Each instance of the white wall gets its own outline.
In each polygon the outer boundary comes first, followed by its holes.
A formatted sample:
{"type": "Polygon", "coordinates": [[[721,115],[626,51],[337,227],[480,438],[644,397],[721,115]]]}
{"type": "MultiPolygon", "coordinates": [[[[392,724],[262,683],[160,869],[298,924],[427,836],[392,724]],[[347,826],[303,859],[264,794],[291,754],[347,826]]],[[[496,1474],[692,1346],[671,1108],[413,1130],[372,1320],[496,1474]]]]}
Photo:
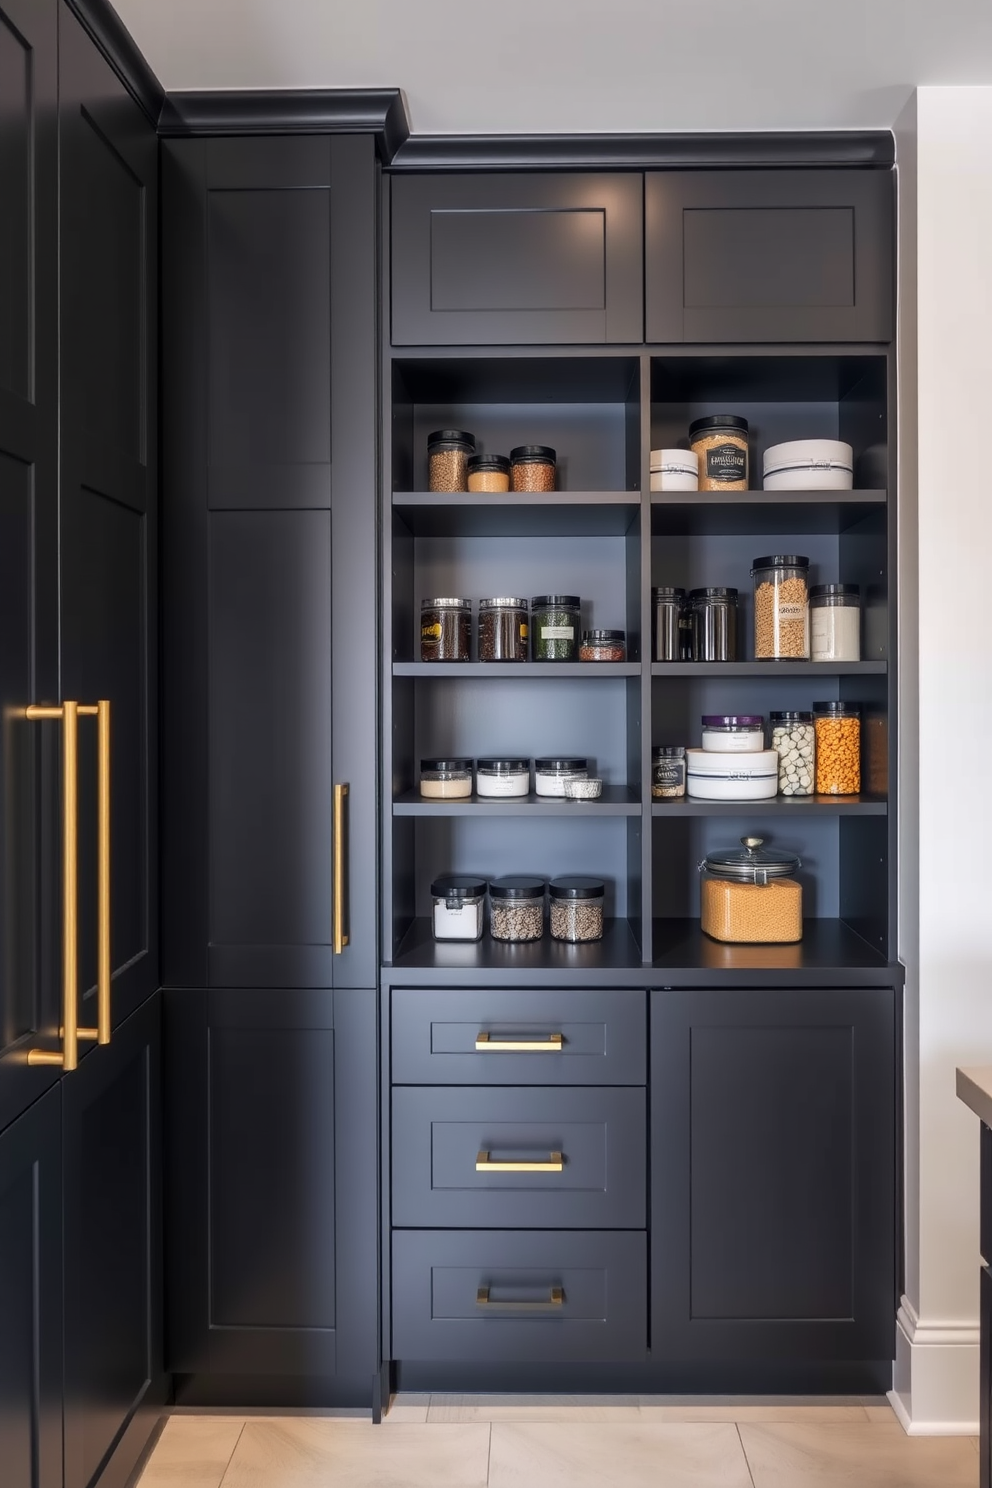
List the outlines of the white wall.
{"type": "Polygon", "coordinates": [[[896,124],[900,203],[900,594],[902,746],[900,953],[906,965],[906,1292],[900,1312],[894,1402],[914,1432],[976,1430],[978,1411],[978,1121],[954,1097],[954,1066],[992,1063],[992,794],[966,784],[981,768],[981,751],[967,740],[992,737],[992,628],[988,620],[987,576],[992,557],[992,464],[985,464],[986,429],[992,414],[992,88],[922,87],[896,124]]]}

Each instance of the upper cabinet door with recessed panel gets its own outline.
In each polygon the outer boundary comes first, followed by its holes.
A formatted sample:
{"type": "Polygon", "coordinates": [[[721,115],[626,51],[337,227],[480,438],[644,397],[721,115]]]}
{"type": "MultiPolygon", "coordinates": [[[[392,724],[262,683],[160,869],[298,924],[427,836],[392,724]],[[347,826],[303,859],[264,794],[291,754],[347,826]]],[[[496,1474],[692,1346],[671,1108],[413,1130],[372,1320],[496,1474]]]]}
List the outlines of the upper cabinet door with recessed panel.
{"type": "Polygon", "coordinates": [[[392,342],[399,345],[622,343],[643,340],[642,249],[642,176],[619,174],[509,174],[397,176],[392,183],[392,342]]]}
{"type": "Polygon", "coordinates": [[[655,172],[646,177],[646,333],[648,342],[887,342],[893,335],[894,267],[893,227],[894,181],[890,171],[811,171],[655,172]]]}

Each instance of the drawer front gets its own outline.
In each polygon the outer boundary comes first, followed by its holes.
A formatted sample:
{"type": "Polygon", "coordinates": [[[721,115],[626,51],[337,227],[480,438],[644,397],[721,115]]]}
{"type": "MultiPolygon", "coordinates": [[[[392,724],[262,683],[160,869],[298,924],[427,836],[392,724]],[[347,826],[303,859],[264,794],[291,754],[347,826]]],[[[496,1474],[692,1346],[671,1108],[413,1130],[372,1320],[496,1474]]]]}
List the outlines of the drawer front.
{"type": "Polygon", "coordinates": [[[521,1228],[641,1228],[646,1223],[646,1115],[644,1091],[605,1089],[438,1089],[406,1087],[393,1090],[392,1200],[393,1226],[511,1226],[521,1228]]]}
{"type": "Polygon", "coordinates": [[[621,1360],[633,1362],[646,1357],[646,1247],[643,1233],[395,1231],[392,1238],[392,1354],[395,1359],[552,1362],[621,1360]]]}
{"type": "Polygon", "coordinates": [[[522,1085],[641,1085],[646,1079],[646,993],[636,990],[589,991],[474,989],[399,989],[392,993],[392,1079],[395,1084],[522,1085]]]}

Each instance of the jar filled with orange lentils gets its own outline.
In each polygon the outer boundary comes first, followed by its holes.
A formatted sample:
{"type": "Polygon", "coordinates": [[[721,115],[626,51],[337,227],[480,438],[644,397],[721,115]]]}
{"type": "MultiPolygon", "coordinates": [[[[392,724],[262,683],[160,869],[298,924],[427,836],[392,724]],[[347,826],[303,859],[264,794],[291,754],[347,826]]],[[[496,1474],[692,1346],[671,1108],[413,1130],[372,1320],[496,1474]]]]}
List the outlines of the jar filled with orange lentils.
{"type": "Polygon", "coordinates": [[[859,793],[861,788],[861,729],[860,706],[833,700],[813,703],[815,738],[815,789],[817,794],[850,795],[859,793]]]}
{"type": "Polygon", "coordinates": [[[718,941],[734,943],[794,943],[802,939],[802,886],[794,876],[801,860],[793,854],[763,847],[763,838],[745,837],[740,839],[744,850],[718,850],[708,855],[700,866],[702,872],[700,907],[701,931],[718,941]]]}

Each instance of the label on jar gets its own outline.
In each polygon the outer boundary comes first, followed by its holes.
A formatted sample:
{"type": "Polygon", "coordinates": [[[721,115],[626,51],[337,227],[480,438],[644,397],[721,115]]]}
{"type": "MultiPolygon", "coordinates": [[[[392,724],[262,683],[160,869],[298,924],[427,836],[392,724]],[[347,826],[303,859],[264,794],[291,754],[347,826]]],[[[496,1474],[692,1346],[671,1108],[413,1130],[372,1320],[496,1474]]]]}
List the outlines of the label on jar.
{"type": "Polygon", "coordinates": [[[526,641],[529,633],[529,628],[527,623],[521,623],[519,627],[519,635],[521,640],[526,641]]]}
{"type": "Polygon", "coordinates": [[[806,605],[799,603],[787,603],[779,602],[777,610],[779,621],[802,621],[806,614],[806,605]]]}
{"type": "Polygon", "coordinates": [[[436,641],[440,640],[442,633],[442,628],[440,624],[436,622],[431,624],[425,624],[421,626],[421,640],[427,642],[436,641]]]}
{"type": "Polygon", "coordinates": [[[706,475],[708,479],[729,482],[740,482],[746,479],[747,456],[745,450],[736,445],[729,443],[715,446],[706,451],[706,475]]]}
{"type": "Polygon", "coordinates": [[[570,626],[553,625],[551,626],[541,626],[541,640],[574,640],[574,627],[570,626]]]}
{"type": "Polygon", "coordinates": [[[684,761],[674,759],[669,761],[655,762],[653,766],[653,781],[656,786],[678,786],[683,783],[684,761]]]}

